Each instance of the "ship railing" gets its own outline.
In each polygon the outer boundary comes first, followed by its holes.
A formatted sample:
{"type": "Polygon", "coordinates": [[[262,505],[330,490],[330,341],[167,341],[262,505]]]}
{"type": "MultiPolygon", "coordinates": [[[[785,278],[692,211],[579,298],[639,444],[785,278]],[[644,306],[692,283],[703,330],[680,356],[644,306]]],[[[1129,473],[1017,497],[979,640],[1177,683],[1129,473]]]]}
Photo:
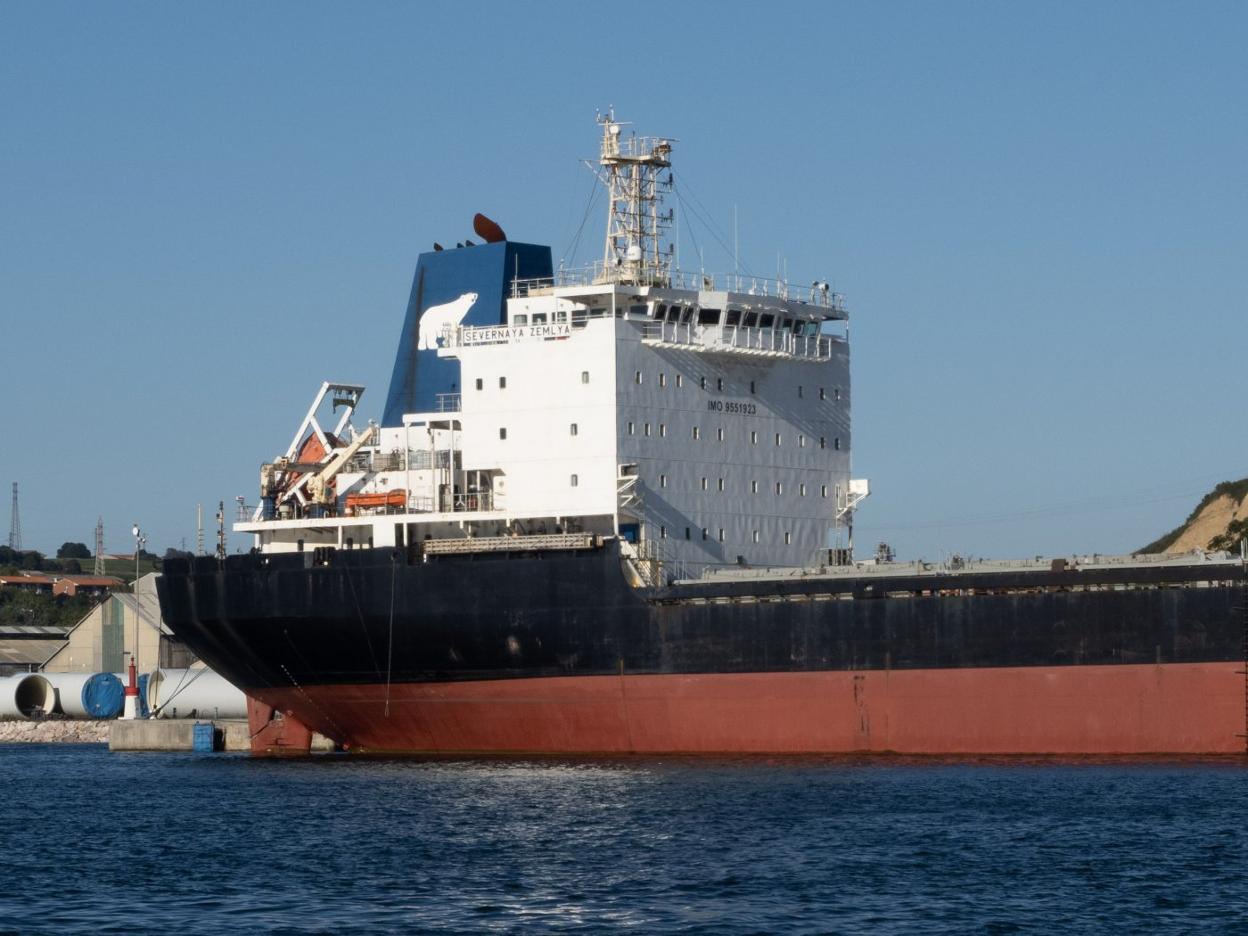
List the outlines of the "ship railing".
{"type": "Polygon", "coordinates": [[[642,340],[692,347],[699,347],[714,351],[734,351],[772,356],[790,356],[806,359],[825,360],[830,358],[836,345],[841,339],[826,335],[800,335],[780,329],[736,326],[702,325],[694,323],[671,323],[649,322],[642,327],[642,340]]]}
{"type": "MultiPolygon", "coordinates": [[[[447,449],[440,449],[435,452],[425,449],[409,450],[407,466],[409,470],[427,470],[434,468],[446,469],[451,467],[451,451],[447,449]]],[[[462,454],[461,450],[456,450],[454,460],[456,469],[462,466],[462,454]]]]}
{"type": "Polygon", "coordinates": [[[816,281],[809,284],[796,284],[783,279],[762,277],[737,273],[709,273],[673,269],[658,277],[652,277],[638,283],[634,277],[625,282],[615,268],[600,260],[586,267],[562,268],[550,277],[518,278],[512,281],[511,297],[516,298],[545,294],[557,288],[618,284],[710,292],[728,292],[807,304],[838,313],[846,313],[845,295],[831,290],[827,283],[816,281]]]}

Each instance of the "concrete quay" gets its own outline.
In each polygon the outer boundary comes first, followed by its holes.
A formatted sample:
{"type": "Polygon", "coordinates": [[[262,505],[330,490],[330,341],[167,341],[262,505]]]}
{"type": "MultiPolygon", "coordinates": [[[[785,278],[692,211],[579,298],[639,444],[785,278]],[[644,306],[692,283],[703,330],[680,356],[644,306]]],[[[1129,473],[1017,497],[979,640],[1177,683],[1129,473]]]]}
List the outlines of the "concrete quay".
{"type": "MultiPolygon", "coordinates": [[[[194,738],[196,724],[212,724],[214,731],[214,750],[228,752],[251,752],[251,737],[248,722],[242,719],[236,720],[197,721],[189,719],[138,719],[112,721],[108,739],[109,751],[195,751],[194,738]]],[[[311,752],[329,752],[334,750],[333,742],[319,734],[313,734],[311,752]]]]}

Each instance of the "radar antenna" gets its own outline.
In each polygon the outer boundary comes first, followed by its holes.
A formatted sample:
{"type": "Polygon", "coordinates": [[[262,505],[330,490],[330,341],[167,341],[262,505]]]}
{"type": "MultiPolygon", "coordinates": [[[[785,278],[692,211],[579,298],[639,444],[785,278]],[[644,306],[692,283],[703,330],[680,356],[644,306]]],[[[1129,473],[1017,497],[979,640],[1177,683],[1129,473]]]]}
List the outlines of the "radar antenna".
{"type": "Polygon", "coordinates": [[[615,120],[613,110],[596,118],[603,129],[600,159],[608,195],[608,221],[602,270],[595,281],[633,285],[670,286],[673,250],[671,246],[664,250],[661,243],[662,236],[674,220],[674,210],[662,210],[663,195],[672,188],[672,173],[661,178],[661,170],[670,168],[671,141],[663,138],[636,137],[635,133],[621,140],[623,123],[615,120]]]}

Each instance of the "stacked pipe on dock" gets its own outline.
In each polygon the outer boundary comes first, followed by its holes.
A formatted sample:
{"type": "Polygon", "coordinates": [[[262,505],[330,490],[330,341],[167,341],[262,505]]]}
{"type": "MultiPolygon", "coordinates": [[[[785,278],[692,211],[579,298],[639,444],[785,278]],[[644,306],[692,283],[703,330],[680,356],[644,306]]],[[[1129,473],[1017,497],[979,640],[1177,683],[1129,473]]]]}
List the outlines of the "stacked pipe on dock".
{"type": "Polygon", "coordinates": [[[247,719],[247,700],[243,692],[214,671],[207,669],[157,669],[149,675],[146,686],[145,701],[152,717],[163,718],[247,719]]]}
{"type": "Polygon", "coordinates": [[[56,690],[43,674],[19,674],[0,679],[0,718],[38,719],[54,713],[56,706],[56,690]]]}

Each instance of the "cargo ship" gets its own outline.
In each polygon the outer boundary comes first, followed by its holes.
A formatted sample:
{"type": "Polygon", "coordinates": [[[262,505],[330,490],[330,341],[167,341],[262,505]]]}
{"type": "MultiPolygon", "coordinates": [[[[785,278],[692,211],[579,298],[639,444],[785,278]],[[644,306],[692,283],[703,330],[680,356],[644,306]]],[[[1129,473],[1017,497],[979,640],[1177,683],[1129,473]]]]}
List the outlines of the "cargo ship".
{"type": "Polygon", "coordinates": [[[313,730],[351,750],[422,752],[1087,754],[1244,753],[1248,712],[1244,562],[1225,554],[899,563],[883,548],[867,559],[854,556],[853,517],[871,488],[851,471],[849,317],[844,298],[819,279],[806,285],[742,276],[682,272],[664,238],[673,222],[671,140],[637,136],[607,113],[595,168],[608,197],[603,258],[585,270],[555,269],[549,247],[508,240],[498,224],[478,214],[472,240],[419,255],[382,419],[357,424],[362,385],[325,381],[282,456],[261,466],[259,501],[234,527],[256,543],[250,554],[167,560],[158,587],[164,619],[209,665],[247,693],[255,752],[305,751],[313,730]]]}

